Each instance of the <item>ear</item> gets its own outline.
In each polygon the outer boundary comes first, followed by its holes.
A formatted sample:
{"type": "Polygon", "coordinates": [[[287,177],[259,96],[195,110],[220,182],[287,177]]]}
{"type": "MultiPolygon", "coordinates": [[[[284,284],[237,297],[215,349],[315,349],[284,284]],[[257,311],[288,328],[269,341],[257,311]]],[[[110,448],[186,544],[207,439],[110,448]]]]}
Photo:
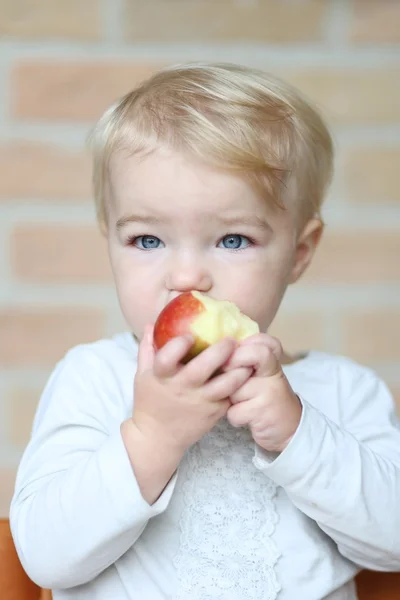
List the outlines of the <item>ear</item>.
{"type": "Polygon", "coordinates": [[[311,261],[322,236],[324,226],[322,221],[318,218],[312,218],[306,223],[297,239],[295,255],[292,271],[289,283],[291,284],[296,282],[306,270],[311,261]]]}

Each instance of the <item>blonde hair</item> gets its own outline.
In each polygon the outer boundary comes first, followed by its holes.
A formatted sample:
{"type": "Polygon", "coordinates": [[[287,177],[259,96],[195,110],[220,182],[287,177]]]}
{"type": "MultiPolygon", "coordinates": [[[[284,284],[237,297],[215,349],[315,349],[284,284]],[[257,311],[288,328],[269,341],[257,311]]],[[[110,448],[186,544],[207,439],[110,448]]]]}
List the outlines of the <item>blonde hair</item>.
{"type": "Polygon", "coordinates": [[[319,213],[333,171],[333,143],[327,128],[318,112],[291,86],[262,71],[232,64],[209,63],[205,64],[192,63],[167,68],[155,74],[123,97],[106,111],[92,131],[89,141],[93,158],[93,184],[98,219],[101,227],[107,230],[107,213],[105,203],[105,193],[110,159],[116,151],[123,150],[133,155],[152,152],[162,145],[186,153],[211,165],[245,177],[263,193],[282,207],[289,202],[289,194],[305,219],[319,213]]]}

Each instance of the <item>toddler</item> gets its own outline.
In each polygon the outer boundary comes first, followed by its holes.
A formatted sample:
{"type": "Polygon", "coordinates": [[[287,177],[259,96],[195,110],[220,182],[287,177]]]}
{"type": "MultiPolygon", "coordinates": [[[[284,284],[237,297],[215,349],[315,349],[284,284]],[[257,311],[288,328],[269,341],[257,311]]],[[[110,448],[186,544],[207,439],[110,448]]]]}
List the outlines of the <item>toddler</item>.
{"type": "Polygon", "coordinates": [[[268,332],[288,286],[297,282],[309,265],[322,234],[321,206],[332,174],[333,149],[330,136],[320,116],[293,88],[260,71],[235,65],[198,63],[163,69],[108,109],[90,136],[94,163],[94,188],[99,223],[106,237],[115,284],[128,332],[71,349],[55,368],[40,399],[30,440],[19,467],[10,516],[12,530],[19,557],[29,576],[41,586],[52,589],[54,600],[355,600],[354,576],[362,568],[389,571],[400,570],[400,433],[392,397],[384,383],[371,371],[346,358],[312,350],[300,356],[290,356],[268,332]],[[259,325],[260,333],[239,343],[228,337],[210,347],[185,365],[182,361],[194,341],[190,335],[174,338],[156,353],[153,346],[153,325],[161,309],[179,294],[193,289],[216,299],[232,301],[259,325]]]}

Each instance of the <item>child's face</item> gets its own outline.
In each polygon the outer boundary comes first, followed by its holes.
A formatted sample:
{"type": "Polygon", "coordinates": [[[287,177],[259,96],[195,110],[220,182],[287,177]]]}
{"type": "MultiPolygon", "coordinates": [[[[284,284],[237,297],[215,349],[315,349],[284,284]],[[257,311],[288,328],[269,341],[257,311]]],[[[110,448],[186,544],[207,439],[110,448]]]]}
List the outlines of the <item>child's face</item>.
{"type": "Polygon", "coordinates": [[[121,153],[114,156],[111,162],[108,199],[109,223],[108,238],[110,258],[122,311],[133,333],[141,340],[145,324],[154,322],[161,309],[174,297],[185,291],[197,290],[217,299],[233,301],[246,314],[258,322],[261,331],[266,331],[276,313],[288,284],[296,280],[308,263],[313,249],[309,243],[299,241],[295,217],[292,211],[275,208],[259,197],[253,188],[241,178],[207,167],[177,153],[159,151],[143,158],[126,156],[121,153]]]}

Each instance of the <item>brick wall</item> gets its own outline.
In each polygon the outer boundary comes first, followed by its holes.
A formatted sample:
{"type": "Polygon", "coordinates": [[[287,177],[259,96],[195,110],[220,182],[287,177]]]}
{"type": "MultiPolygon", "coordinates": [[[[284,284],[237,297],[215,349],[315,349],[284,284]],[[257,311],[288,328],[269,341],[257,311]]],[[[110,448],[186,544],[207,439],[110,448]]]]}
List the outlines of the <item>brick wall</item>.
{"type": "Polygon", "coordinates": [[[196,59],[213,59],[235,61],[268,69],[292,80],[323,109],[332,127],[338,149],[337,172],[324,214],[328,229],[315,263],[302,283],[290,290],[274,328],[290,350],[312,347],[346,354],[377,369],[400,398],[400,181],[400,2],[394,0],[116,0],[0,0],[0,500],[0,513],[6,514],[16,466],[28,438],[32,418],[41,389],[56,361],[74,344],[112,334],[123,326],[111,284],[104,243],[96,228],[91,200],[89,163],[83,144],[89,127],[110,102],[161,65],[196,59]]]}

